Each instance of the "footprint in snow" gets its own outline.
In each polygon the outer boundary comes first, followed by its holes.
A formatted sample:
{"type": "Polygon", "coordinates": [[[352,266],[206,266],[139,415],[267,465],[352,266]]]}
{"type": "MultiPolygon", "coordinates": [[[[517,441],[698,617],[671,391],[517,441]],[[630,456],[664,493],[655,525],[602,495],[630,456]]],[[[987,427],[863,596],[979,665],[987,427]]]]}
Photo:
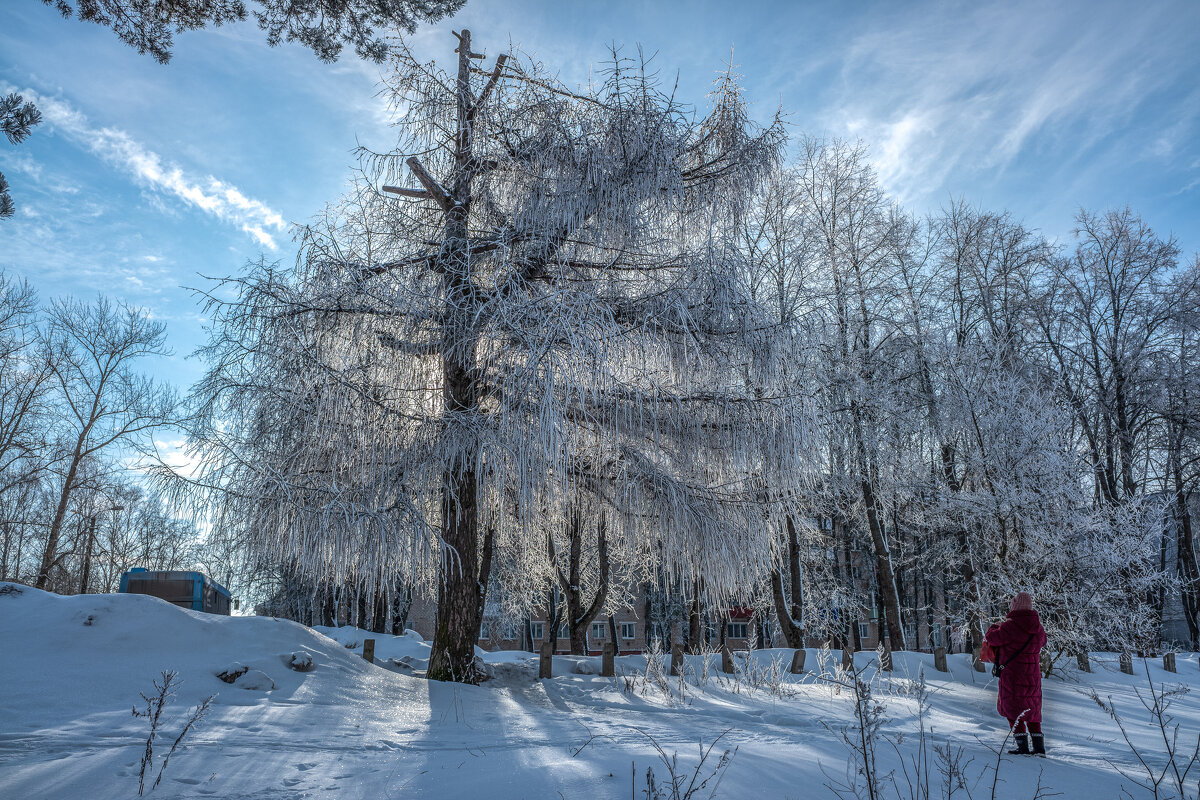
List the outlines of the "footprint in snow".
{"type": "Polygon", "coordinates": [[[305,771],[309,770],[316,766],[318,762],[303,762],[295,765],[298,770],[305,771]]]}

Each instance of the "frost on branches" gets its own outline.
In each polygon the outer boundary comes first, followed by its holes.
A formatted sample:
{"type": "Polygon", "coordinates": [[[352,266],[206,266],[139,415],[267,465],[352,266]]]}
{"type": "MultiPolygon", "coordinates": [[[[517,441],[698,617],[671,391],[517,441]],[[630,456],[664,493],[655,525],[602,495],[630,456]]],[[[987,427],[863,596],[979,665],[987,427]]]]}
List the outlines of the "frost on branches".
{"type": "Polygon", "coordinates": [[[786,163],[781,122],[754,126],[731,70],[718,79],[703,117],[663,90],[640,62],[614,55],[594,85],[570,88],[520,51],[484,58],[463,30],[450,74],[398,47],[386,88],[401,138],[391,153],[364,152],[349,194],[301,233],[302,255],[291,270],[263,263],[208,294],[214,329],[207,376],[193,394],[191,432],[203,470],[191,484],[213,512],[212,528],[280,577],[277,599],[322,618],[342,586],[375,622],[403,617],[414,590],[438,594],[429,677],[470,682],[484,604],[514,619],[538,607],[583,650],[590,626],[641,595],[647,624],[664,641],[686,627],[690,647],[702,646],[704,610],[774,605],[774,625],[793,648],[815,641],[860,648],[859,624],[878,608],[879,644],[892,648],[975,647],[1016,590],[1032,591],[1057,653],[1156,646],[1164,594],[1179,589],[1195,639],[1200,591],[1188,502],[1200,474],[1195,391],[1200,265],[1178,270],[1176,249],[1128,211],[1079,215],[1079,239],[1069,253],[1008,217],[956,203],[924,220],[907,213],[882,192],[862,144],[802,138],[786,163]],[[1180,565],[1161,563],[1166,515],[1179,532],[1180,565]]]}
{"type": "Polygon", "coordinates": [[[220,333],[206,352],[214,365],[201,389],[198,422],[209,485],[221,488],[220,524],[243,529],[257,558],[291,564],[320,577],[385,583],[398,573],[437,587],[438,605],[430,678],[468,681],[491,567],[500,550],[544,576],[552,572],[546,540],[571,524],[566,508],[585,495],[604,506],[613,560],[629,565],[661,559],[676,580],[698,580],[716,597],[761,580],[772,558],[771,503],[808,472],[808,454],[790,400],[762,393],[787,368],[770,320],[744,291],[732,233],[759,181],[777,162],[784,137],[779,120],[756,130],[730,73],[718,81],[703,119],[660,89],[643,64],[614,55],[597,85],[569,89],[519,51],[488,61],[472,51],[470,32],[462,31],[453,75],[399,52],[387,84],[401,137],[395,153],[367,153],[352,192],[303,234],[303,255],[292,271],[265,266],[224,286],[235,299],[212,304],[220,333]]]}

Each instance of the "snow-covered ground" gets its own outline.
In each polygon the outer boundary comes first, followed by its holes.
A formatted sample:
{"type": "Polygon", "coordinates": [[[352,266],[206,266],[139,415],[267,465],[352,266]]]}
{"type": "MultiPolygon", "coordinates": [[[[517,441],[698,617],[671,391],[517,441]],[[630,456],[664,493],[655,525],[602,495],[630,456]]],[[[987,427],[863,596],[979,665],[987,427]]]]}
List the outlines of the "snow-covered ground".
{"type": "MultiPolygon", "coordinates": [[[[678,755],[681,772],[697,763],[697,742],[708,744],[726,730],[717,751],[737,747],[716,796],[730,798],[833,798],[828,782],[844,775],[849,754],[836,730],[850,722],[854,706],[849,694],[806,674],[775,682],[768,676],[772,659],[784,660],[786,651],[758,651],[751,678],[733,680],[691,658],[682,699],[678,678],[669,680],[670,695],[648,682],[620,677],[645,674],[645,657],[621,657],[616,679],[599,677],[599,658],[556,657],[554,680],[538,681],[536,659],[521,653],[483,654],[495,676],[479,687],[430,683],[411,674],[424,666],[429,646],[414,634],[389,638],[349,628],[315,630],[273,618],[213,616],[181,610],[153,597],[133,595],[58,596],[0,583],[0,798],[135,798],[148,721],[130,713],[163,670],[177,670],[182,683],[164,715],[155,753],[166,753],[192,706],[218,692],[210,715],[172,757],[160,786],[147,796],[245,798],[643,798],[647,767],[666,777],[653,742],[678,755]],[[236,663],[267,675],[229,685],[216,676],[236,663]],[[313,656],[313,671],[295,672],[287,664],[302,649],[313,656]],[[358,655],[364,638],[376,638],[376,666],[358,655]]],[[[1151,749],[1160,736],[1133,694],[1146,677],[1119,674],[1114,655],[1095,655],[1091,676],[1071,667],[1044,685],[1048,759],[1003,757],[997,798],[1031,797],[1038,779],[1065,798],[1110,799],[1125,785],[1135,797],[1148,796],[1116,772],[1136,762],[1106,714],[1084,694],[1090,685],[1122,710],[1135,741],[1151,749]]],[[[972,761],[967,773],[982,779],[973,796],[990,797],[994,749],[1004,737],[990,676],[973,672],[964,656],[950,656],[950,674],[935,672],[930,655],[898,655],[894,677],[875,680],[877,696],[887,704],[885,734],[906,734],[898,752],[915,754],[916,708],[909,680],[923,672],[931,693],[928,723],[934,742],[958,745],[972,761]]],[[[1151,678],[1171,684],[1200,684],[1196,654],[1179,654],[1177,675],[1149,663],[1151,678]]],[[[1192,743],[1200,726],[1200,693],[1179,698],[1175,711],[1192,743]]],[[[887,745],[879,751],[885,772],[899,763],[887,745]]],[[[876,656],[863,652],[857,662],[870,677],[876,656]]],[[[807,667],[819,670],[822,653],[809,650],[807,667]]]]}

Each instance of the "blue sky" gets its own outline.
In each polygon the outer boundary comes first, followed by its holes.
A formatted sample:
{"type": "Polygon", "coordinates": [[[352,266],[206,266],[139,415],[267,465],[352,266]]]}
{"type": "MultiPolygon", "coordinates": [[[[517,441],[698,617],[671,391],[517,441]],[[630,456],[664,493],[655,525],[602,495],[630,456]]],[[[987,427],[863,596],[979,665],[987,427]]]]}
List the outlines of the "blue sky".
{"type": "MultiPolygon", "coordinates": [[[[427,58],[452,59],[450,28],[470,27],[478,49],[494,56],[511,39],[574,82],[584,80],[614,42],[632,52],[640,44],[668,81],[679,75],[681,96],[701,105],[714,74],[734,55],[758,116],[766,118],[782,103],[796,131],[865,140],[887,190],[917,212],[932,211],[958,196],[987,209],[1004,209],[1056,239],[1068,241],[1075,211],[1131,204],[1161,233],[1175,233],[1190,259],[1200,240],[1200,3],[972,3],[564,2],[472,0],[454,20],[420,30],[413,47],[427,58]]],[[[232,274],[261,255],[286,261],[293,257],[289,224],[306,221],[343,190],[358,143],[385,150],[394,138],[376,88],[379,68],[349,56],[331,67],[295,45],[269,49],[255,26],[247,24],[180,35],[172,63],[163,67],[118,42],[110,30],[60,17],[40,2],[0,3],[0,91],[20,91],[40,103],[48,120],[19,148],[0,142],[0,167],[11,183],[19,215],[0,224],[0,267],[29,279],[45,297],[108,293],[165,319],[176,356],[155,366],[164,378],[186,386],[202,366],[184,358],[204,339],[200,309],[186,287],[207,285],[201,275],[232,274]]]]}

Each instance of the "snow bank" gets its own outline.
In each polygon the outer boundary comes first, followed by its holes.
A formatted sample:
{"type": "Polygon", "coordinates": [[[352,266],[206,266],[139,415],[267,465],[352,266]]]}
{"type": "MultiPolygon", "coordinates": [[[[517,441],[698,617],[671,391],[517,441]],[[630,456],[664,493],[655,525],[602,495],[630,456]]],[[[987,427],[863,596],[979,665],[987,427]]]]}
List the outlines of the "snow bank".
{"type": "MultiPolygon", "coordinates": [[[[635,783],[640,794],[648,766],[664,777],[650,737],[688,768],[695,763],[696,744],[726,733],[721,746],[738,747],[718,797],[827,798],[829,776],[844,775],[847,753],[835,731],[850,721],[853,704],[844,689],[815,679],[812,672],[833,667],[838,655],[808,650],[806,676],[786,675],[792,652],[764,650],[738,660],[739,677],[721,675],[719,657],[687,656],[686,682],[663,674],[643,656],[619,657],[616,679],[599,677],[599,657],[555,657],[553,681],[536,681],[537,658],[529,653],[481,653],[494,677],[481,687],[429,683],[418,677],[428,659],[429,645],[411,632],[397,638],[348,628],[314,630],[272,618],[214,616],[187,611],[145,595],[58,596],[22,587],[0,597],[0,798],[127,798],[136,796],[138,765],[147,725],[130,712],[162,670],[177,670],[182,683],[163,717],[168,746],[193,704],[218,693],[210,715],[172,758],[156,797],[289,798],[469,798],[629,797],[635,783]],[[376,666],[359,656],[364,638],[376,639],[376,666]],[[312,658],[309,672],[293,669],[301,652],[312,658]],[[235,665],[241,672],[230,685],[217,676],[235,665]]],[[[1133,769],[1134,761],[1106,714],[1084,695],[1092,686],[1125,714],[1134,740],[1149,749],[1158,737],[1133,694],[1146,677],[1119,674],[1115,655],[1096,654],[1090,676],[1069,665],[1064,676],[1046,682],[1044,707],[1050,759],[1004,758],[999,797],[1029,797],[1038,779],[1065,798],[1096,800],[1138,790],[1112,766],[1133,769]]],[[[993,750],[1003,739],[991,676],[973,671],[966,656],[949,656],[950,673],[937,673],[928,654],[897,653],[893,675],[876,676],[874,653],[858,653],[855,660],[887,706],[886,734],[906,734],[899,750],[911,756],[917,709],[910,680],[924,675],[930,693],[928,721],[934,744],[962,747],[977,771],[995,762],[993,750]]],[[[1200,671],[1195,654],[1180,654],[1177,675],[1164,672],[1160,662],[1146,663],[1153,680],[1197,685],[1200,671]]],[[[1200,696],[1186,695],[1175,708],[1186,740],[1200,729],[1200,696]]],[[[897,766],[895,754],[885,747],[879,754],[884,771],[897,766]]]]}

